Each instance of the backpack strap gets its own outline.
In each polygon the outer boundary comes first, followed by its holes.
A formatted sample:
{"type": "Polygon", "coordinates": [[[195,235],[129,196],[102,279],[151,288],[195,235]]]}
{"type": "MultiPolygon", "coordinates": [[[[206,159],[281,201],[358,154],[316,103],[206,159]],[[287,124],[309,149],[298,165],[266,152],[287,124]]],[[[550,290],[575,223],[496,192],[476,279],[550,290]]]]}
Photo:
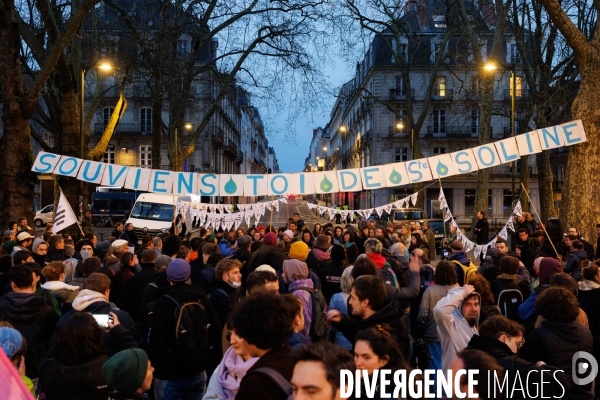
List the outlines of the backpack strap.
{"type": "MultiPolygon", "coordinates": [[[[222,288],[216,288],[213,292],[213,293],[218,291],[219,292],[223,293],[228,299],[231,305],[233,305],[233,301],[230,295],[222,288]]],[[[208,297],[212,297],[212,293],[208,295],[210,296],[208,297]]]]}
{"type": "Polygon", "coordinates": [[[263,367],[255,370],[250,371],[245,375],[252,374],[259,374],[269,378],[272,382],[276,384],[279,389],[287,396],[292,396],[292,388],[290,384],[280,373],[273,369],[268,367],[263,367]]]}

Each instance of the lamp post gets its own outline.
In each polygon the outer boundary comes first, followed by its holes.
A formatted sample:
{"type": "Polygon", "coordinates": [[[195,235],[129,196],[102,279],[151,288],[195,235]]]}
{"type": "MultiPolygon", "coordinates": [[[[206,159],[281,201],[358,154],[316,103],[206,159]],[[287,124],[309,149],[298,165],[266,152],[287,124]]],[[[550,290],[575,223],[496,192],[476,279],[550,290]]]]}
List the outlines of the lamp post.
{"type": "MultiPolygon", "coordinates": [[[[81,89],[80,95],[81,99],[80,108],[80,155],[81,159],[84,159],[84,145],[83,141],[84,123],[84,113],[85,91],[85,75],[87,71],[85,67],[81,67],[81,89]]],[[[111,64],[105,61],[98,65],[98,69],[102,71],[107,72],[111,71],[113,68],[111,64]]],[[[80,219],[83,223],[83,181],[80,181],[80,196],[81,200],[80,219]]],[[[89,67],[90,69],[93,65],[89,67]]]]}
{"type": "MultiPolygon", "coordinates": [[[[515,104],[516,96],[516,66],[513,62],[510,66],[502,63],[496,60],[492,60],[484,65],[484,69],[489,71],[493,71],[497,69],[499,64],[501,66],[506,70],[511,70],[511,113],[510,117],[511,123],[511,137],[515,137],[516,134],[515,129],[515,118],[516,108],[515,104]]],[[[511,161],[510,164],[512,177],[511,200],[512,207],[514,208],[516,197],[516,166],[515,161],[511,161]]]]}
{"type": "MultiPolygon", "coordinates": [[[[176,171],[178,167],[178,154],[179,150],[178,145],[178,127],[175,127],[174,132],[174,145],[175,161],[173,170],[176,171]]],[[[193,127],[193,126],[190,122],[186,122],[183,126],[185,130],[190,131],[193,127]]]]}
{"type": "MultiPolygon", "coordinates": [[[[411,126],[411,149],[412,159],[414,159],[414,130],[411,126]]],[[[404,124],[400,121],[399,120],[396,124],[396,128],[397,130],[401,130],[404,128],[404,124]]]]}

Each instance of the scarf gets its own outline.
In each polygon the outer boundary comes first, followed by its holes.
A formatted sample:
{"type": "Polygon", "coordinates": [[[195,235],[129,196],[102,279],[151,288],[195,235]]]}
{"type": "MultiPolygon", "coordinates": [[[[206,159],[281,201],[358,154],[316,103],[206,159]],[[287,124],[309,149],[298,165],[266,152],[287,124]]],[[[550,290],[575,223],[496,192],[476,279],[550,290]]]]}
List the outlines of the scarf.
{"type": "Polygon", "coordinates": [[[48,281],[42,285],[43,288],[52,291],[64,289],[69,290],[77,290],[80,288],[77,286],[72,286],[65,283],[61,281],[48,281]]]}
{"type": "Polygon", "coordinates": [[[582,280],[578,282],[579,290],[586,291],[596,289],[600,289],[600,284],[594,281],[586,280],[582,280]]]}
{"type": "Polygon", "coordinates": [[[224,400],[233,400],[238,392],[240,384],[248,369],[251,368],[258,359],[258,357],[251,357],[246,361],[240,356],[235,353],[233,347],[230,347],[225,353],[219,367],[218,379],[219,393],[224,400]]]}
{"type": "Polygon", "coordinates": [[[501,274],[495,279],[504,279],[508,280],[508,279],[512,280],[517,279],[517,275],[516,274],[510,275],[512,274],[503,274],[505,273],[501,274]]]}
{"type": "Polygon", "coordinates": [[[89,289],[85,289],[81,291],[73,301],[72,306],[76,311],[82,311],[86,309],[90,304],[97,302],[108,302],[108,298],[102,294],[98,292],[89,289]]]}
{"type": "Polygon", "coordinates": [[[368,258],[374,262],[379,269],[382,269],[386,262],[386,258],[381,255],[376,253],[371,253],[366,257],[368,258]]]}
{"type": "Polygon", "coordinates": [[[328,251],[324,251],[318,248],[313,248],[312,251],[318,261],[321,261],[330,259],[330,254],[328,251]]]}
{"type": "Polygon", "coordinates": [[[346,245],[345,246],[346,248],[350,248],[354,243],[355,242],[348,242],[344,244],[346,245]]]}

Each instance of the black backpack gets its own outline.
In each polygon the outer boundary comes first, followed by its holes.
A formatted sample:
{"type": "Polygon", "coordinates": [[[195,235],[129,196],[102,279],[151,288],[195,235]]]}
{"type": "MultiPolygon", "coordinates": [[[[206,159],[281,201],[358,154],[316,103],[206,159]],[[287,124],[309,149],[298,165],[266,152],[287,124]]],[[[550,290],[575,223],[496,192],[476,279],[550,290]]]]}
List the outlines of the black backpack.
{"type": "Polygon", "coordinates": [[[303,290],[309,292],[312,300],[312,319],[309,332],[312,342],[315,342],[327,340],[328,336],[328,324],[326,319],[327,303],[326,299],[320,290],[302,287],[301,287],[292,290],[290,293],[291,294],[298,290],[303,290]]]}
{"type": "Polygon", "coordinates": [[[170,295],[163,296],[176,303],[176,308],[174,313],[175,323],[175,347],[170,349],[184,366],[196,366],[206,355],[209,347],[208,338],[208,330],[210,326],[208,322],[208,315],[203,305],[199,302],[194,301],[190,302],[182,303],[170,295]]]}
{"type": "MultiPolygon", "coordinates": [[[[292,388],[290,384],[280,373],[273,369],[268,367],[263,367],[253,370],[249,371],[246,376],[253,374],[257,374],[262,375],[269,378],[280,390],[287,400],[292,400],[292,388]]],[[[282,399],[284,398],[282,395],[282,399]]]]}
{"type": "Polygon", "coordinates": [[[519,321],[518,307],[523,303],[523,297],[521,292],[517,289],[510,286],[508,286],[500,292],[498,296],[497,304],[501,311],[504,316],[514,321],[519,321]]]}

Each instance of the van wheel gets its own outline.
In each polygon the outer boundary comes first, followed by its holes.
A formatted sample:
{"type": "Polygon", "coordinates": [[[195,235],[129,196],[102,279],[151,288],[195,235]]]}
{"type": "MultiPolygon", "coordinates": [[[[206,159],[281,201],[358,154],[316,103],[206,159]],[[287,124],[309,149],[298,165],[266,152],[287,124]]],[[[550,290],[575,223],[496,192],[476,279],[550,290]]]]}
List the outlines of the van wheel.
{"type": "Polygon", "coordinates": [[[37,219],[34,221],[34,225],[37,227],[42,227],[43,225],[43,221],[41,219],[37,219]]]}

